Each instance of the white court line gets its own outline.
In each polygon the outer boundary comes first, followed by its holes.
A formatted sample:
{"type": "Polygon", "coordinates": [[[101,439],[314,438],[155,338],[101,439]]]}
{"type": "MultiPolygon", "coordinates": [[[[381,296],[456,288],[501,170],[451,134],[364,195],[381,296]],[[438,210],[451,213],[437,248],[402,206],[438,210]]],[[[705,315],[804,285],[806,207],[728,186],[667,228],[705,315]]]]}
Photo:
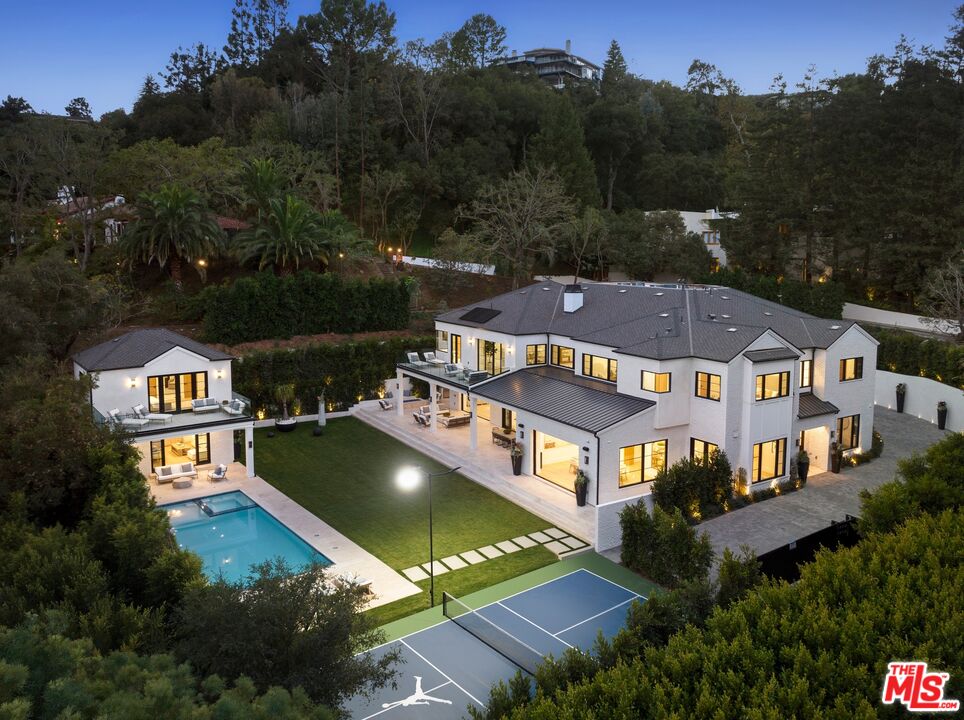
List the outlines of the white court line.
{"type": "Polygon", "coordinates": [[[605,610],[572,625],[552,635],[564,643],[565,641],[558,637],[558,635],[601,616],[626,604],[635,601],[639,596],[634,596],[605,610]]]}
{"type": "Polygon", "coordinates": [[[629,592],[635,596],[648,600],[647,596],[642,595],[604,577],[603,577],[592,571],[584,568],[579,569],[622,590],[629,592]]]}
{"type": "Polygon", "coordinates": [[[506,610],[527,622],[546,634],[547,636],[553,637],[569,647],[573,647],[571,644],[545,629],[528,618],[505,605],[500,602],[496,603],[506,610]]]}
{"type": "Polygon", "coordinates": [[[457,683],[449,676],[410,645],[402,640],[399,641],[420,658],[444,677],[448,679],[452,684],[460,690],[477,704],[484,709],[487,709],[487,706],[476,698],[457,683]]]}
{"type": "MultiPolygon", "coordinates": [[[[377,716],[395,709],[400,706],[385,708],[362,718],[359,720],[368,720],[377,716]]],[[[431,693],[450,684],[453,684],[451,680],[447,680],[446,682],[424,691],[426,694],[431,693]]]]}

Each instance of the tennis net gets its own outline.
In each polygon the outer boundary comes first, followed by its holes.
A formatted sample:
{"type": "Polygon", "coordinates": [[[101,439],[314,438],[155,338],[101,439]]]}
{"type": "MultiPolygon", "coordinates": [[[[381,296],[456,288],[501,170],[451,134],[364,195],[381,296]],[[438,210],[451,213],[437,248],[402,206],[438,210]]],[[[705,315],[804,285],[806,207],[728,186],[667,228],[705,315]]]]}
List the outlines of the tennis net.
{"type": "Polygon", "coordinates": [[[537,666],[545,659],[543,655],[476,611],[472,609],[450,594],[443,592],[443,615],[505,658],[531,675],[535,674],[537,666]]]}

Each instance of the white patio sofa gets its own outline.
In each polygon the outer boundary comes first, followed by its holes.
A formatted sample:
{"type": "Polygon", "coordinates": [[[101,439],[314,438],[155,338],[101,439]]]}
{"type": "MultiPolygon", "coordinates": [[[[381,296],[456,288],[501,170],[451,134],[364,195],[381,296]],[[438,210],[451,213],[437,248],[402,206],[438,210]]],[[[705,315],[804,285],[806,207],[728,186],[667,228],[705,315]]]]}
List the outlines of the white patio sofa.
{"type": "Polygon", "coordinates": [[[230,415],[243,415],[245,411],[246,405],[244,401],[236,399],[235,398],[222,407],[223,411],[230,415]]]}
{"type": "Polygon", "coordinates": [[[156,467],[153,476],[158,484],[170,483],[179,478],[189,478],[193,479],[197,477],[197,471],[193,462],[186,462],[156,467]]]}
{"type": "Polygon", "coordinates": [[[195,413],[213,412],[221,409],[221,405],[217,399],[208,397],[210,398],[199,398],[191,401],[192,411],[195,413]]]}
{"type": "Polygon", "coordinates": [[[471,419],[471,414],[464,411],[450,411],[448,415],[444,415],[440,412],[439,421],[446,428],[459,426],[469,424],[471,419]]]}

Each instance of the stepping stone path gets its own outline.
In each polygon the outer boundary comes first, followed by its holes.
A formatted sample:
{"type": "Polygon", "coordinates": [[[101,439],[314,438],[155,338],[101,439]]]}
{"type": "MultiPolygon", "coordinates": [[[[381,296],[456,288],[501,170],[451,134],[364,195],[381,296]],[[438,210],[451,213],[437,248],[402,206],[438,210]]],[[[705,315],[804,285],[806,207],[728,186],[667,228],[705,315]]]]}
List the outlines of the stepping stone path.
{"type": "MultiPolygon", "coordinates": [[[[434,575],[441,575],[447,572],[457,570],[538,545],[543,546],[558,556],[587,547],[587,543],[566,533],[558,528],[550,527],[543,531],[538,531],[483,547],[453,555],[434,562],[434,575]]],[[[425,563],[420,566],[415,566],[401,571],[411,582],[418,582],[428,578],[429,563],[425,563]]]]}

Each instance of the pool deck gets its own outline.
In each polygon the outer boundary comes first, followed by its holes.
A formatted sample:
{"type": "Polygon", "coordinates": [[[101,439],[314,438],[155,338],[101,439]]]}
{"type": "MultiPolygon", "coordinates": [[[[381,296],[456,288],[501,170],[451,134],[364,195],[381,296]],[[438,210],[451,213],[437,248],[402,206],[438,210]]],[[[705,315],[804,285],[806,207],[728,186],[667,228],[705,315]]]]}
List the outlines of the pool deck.
{"type": "Polygon", "coordinates": [[[174,489],[171,484],[158,485],[150,482],[150,491],[159,505],[187,500],[239,490],[243,492],[312,547],[334,562],[333,570],[340,575],[355,576],[370,580],[373,595],[368,607],[377,607],[421,592],[420,588],[308,511],[258,476],[247,478],[244,465],[233,463],[228,468],[227,479],[216,483],[207,480],[207,467],[200,468],[198,477],[190,488],[174,489]]]}

